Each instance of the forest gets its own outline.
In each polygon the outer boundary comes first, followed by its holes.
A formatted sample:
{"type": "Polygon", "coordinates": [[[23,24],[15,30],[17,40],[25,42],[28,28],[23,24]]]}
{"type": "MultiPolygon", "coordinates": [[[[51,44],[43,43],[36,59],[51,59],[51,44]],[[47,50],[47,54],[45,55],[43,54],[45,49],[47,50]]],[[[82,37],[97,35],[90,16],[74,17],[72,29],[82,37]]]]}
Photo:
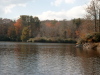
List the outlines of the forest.
{"type": "Polygon", "coordinates": [[[5,18],[0,18],[0,41],[20,41],[27,42],[25,41],[32,42],[66,42],[64,43],[69,42],[75,42],[85,38],[87,34],[89,36],[91,35],[89,34],[96,32],[94,33],[99,33],[100,31],[100,10],[99,1],[97,0],[92,0],[90,4],[91,5],[88,5],[86,9],[87,13],[88,14],[84,15],[84,18],[76,18],[69,20],[65,19],[61,20],[55,20],[57,19],[51,20],[46,20],[40,21],[40,19],[39,18],[35,16],[35,17],[28,15],[20,15],[20,18],[16,20],[13,20],[5,18]]]}

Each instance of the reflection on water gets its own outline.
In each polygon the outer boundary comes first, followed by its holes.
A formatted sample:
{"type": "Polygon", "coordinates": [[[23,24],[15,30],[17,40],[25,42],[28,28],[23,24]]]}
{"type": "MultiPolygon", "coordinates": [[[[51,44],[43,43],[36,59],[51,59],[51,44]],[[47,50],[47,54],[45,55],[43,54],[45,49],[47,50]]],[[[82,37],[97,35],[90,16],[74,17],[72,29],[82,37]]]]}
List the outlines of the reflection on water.
{"type": "Polygon", "coordinates": [[[80,48],[75,48],[75,45],[73,44],[66,44],[42,43],[23,43],[5,42],[0,42],[0,75],[99,75],[100,67],[100,51],[90,50],[84,50],[80,48]]]}

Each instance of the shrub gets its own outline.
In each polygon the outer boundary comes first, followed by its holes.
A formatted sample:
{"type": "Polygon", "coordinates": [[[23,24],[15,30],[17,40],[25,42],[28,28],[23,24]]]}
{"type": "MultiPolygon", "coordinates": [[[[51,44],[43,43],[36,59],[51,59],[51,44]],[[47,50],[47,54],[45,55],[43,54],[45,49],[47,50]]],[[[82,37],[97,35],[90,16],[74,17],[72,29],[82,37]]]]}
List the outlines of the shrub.
{"type": "Polygon", "coordinates": [[[86,36],[85,38],[85,42],[100,42],[100,32],[94,32],[96,33],[92,33],[86,36]]]}
{"type": "Polygon", "coordinates": [[[34,42],[39,42],[52,43],[76,43],[76,41],[71,39],[64,39],[56,37],[52,38],[40,37],[35,37],[37,38],[32,38],[28,39],[30,40],[31,43],[31,41],[34,42]]]}

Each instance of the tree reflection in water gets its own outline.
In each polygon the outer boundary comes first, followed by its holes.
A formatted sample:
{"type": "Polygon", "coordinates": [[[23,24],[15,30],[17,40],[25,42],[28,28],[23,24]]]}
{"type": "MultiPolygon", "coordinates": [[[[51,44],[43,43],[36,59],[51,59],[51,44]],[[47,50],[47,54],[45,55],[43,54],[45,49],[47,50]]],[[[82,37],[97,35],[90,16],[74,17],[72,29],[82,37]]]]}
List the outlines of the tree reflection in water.
{"type": "Polygon", "coordinates": [[[83,49],[85,50],[77,48],[76,50],[77,52],[77,56],[81,57],[82,60],[80,61],[84,69],[84,74],[87,75],[99,75],[100,73],[100,52],[97,50],[92,50],[94,49],[91,50],[87,49],[89,50],[83,49]]]}
{"type": "Polygon", "coordinates": [[[67,44],[49,43],[12,43],[6,42],[8,43],[0,43],[0,75],[99,75],[100,67],[100,51],[98,50],[84,50],[81,48],[76,48],[74,44],[67,44]]]}

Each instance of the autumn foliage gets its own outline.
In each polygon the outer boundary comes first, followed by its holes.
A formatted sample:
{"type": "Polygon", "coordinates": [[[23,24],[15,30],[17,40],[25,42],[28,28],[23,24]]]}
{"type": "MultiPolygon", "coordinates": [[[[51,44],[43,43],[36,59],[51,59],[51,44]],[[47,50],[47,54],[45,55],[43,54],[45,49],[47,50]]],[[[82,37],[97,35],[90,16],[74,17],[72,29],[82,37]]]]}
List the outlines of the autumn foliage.
{"type": "Polygon", "coordinates": [[[16,35],[20,36],[23,28],[22,24],[22,20],[20,19],[18,19],[14,25],[15,27],[16,35]]]}

